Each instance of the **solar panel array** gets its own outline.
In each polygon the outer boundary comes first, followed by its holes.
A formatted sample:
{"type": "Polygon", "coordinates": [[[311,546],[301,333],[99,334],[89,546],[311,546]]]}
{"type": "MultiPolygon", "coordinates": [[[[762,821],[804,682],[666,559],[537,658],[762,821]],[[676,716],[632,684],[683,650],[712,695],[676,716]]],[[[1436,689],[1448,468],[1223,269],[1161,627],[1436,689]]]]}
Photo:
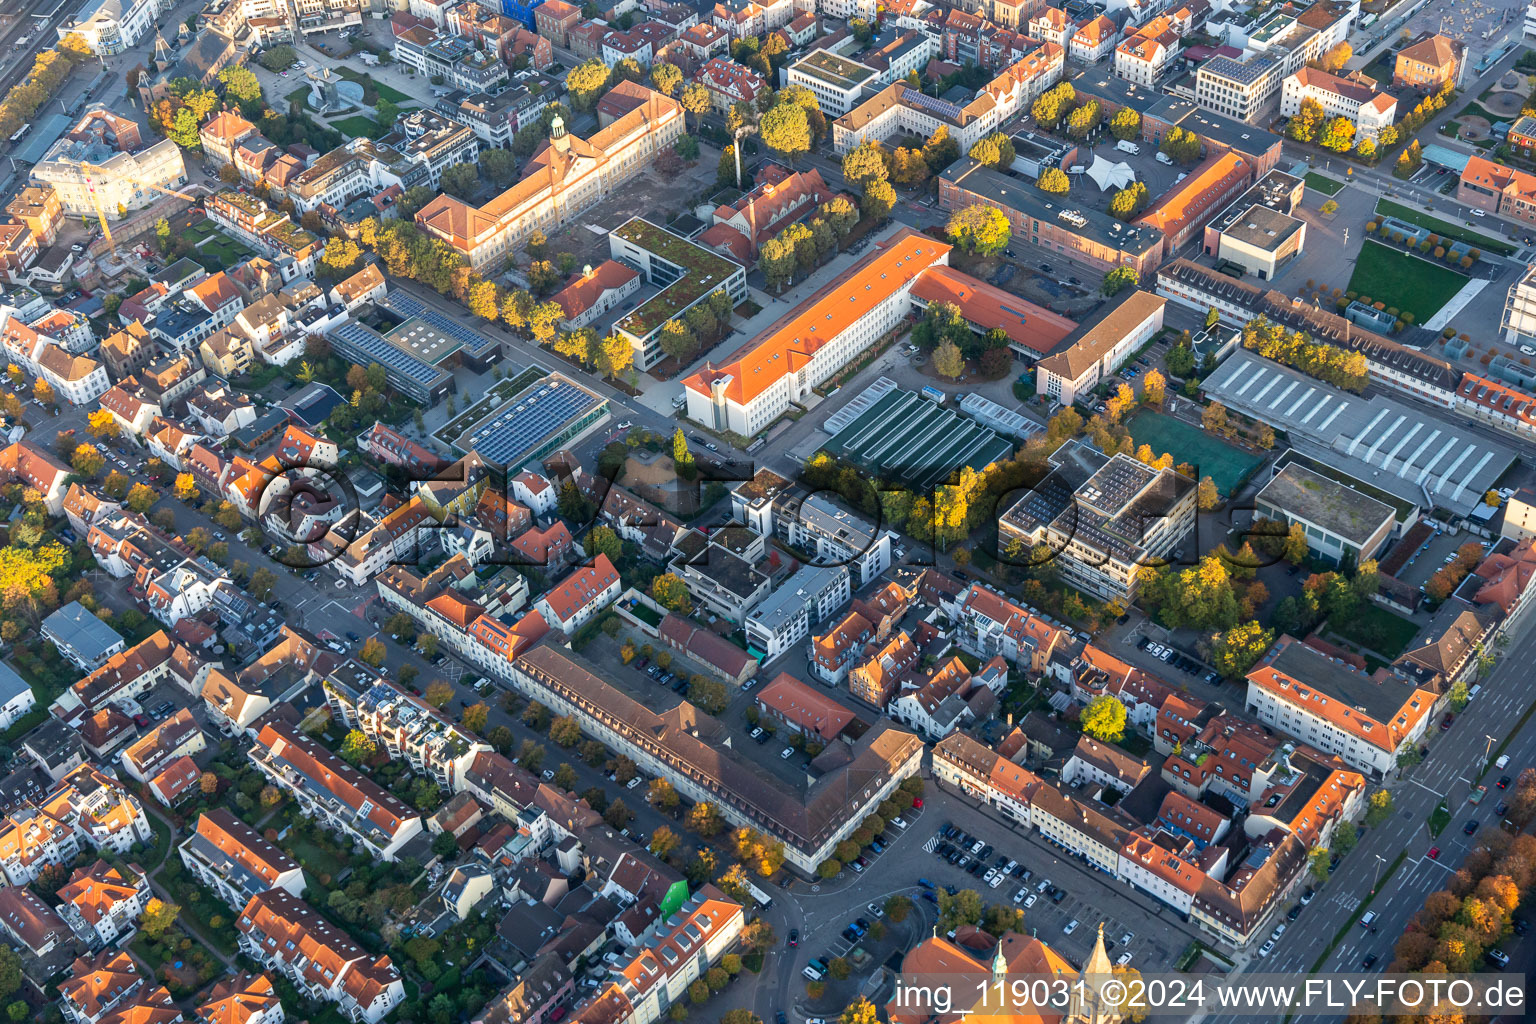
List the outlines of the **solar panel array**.
{"type": "Polygon", "coordinates": [[[604,402],[601,397],[564,378],[551,376],[527,389],[459,439],[456,446],[466,451],[472,450],[492,463],[510,466],[520,465],[526,453],[573,421],[585,415],[604,402]]]}
{"type": "Polygon", "coordinates": [[[425,387],[430,387],[447,374],[441,370],[407,353],[370,328],[353,321],[347,321],[329,332],[333,342],[339,341],[342,356],[365,366],[369,362],[377,362],[385,368],[425,387]]]}
{"type": "Polygon", "coordinates": [[[480,358],[498,342],[427,306],[413,297],[398,290],[394,290],[377,300],[376,305],[405,319],[419,319],[442,334],[460,343],[474,358],[480,358]]]}
{"type": "Polygon", "coordinates": [[[963,119],[963,110],[960,106],[940,98],[929,96],[914,89],[908,89],[902,96],[903,102],[927,111],[957,123],[963,119]]]}

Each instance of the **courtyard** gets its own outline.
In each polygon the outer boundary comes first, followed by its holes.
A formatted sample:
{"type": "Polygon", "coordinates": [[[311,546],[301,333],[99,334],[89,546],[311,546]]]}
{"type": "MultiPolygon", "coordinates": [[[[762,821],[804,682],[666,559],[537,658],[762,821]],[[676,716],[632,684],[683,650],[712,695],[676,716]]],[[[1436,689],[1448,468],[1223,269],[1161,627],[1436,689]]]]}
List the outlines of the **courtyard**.
{"type": "Polygon", "coordinates": [[[1363,302],[1367,298],[1413,314],[1415,321],[1422,324],[1430,319],[1468,282],[1468,278],[1450,269],[1379,243],[1367,241],[1362,247],[1347,290],[1358,293],[1363,302]]]}

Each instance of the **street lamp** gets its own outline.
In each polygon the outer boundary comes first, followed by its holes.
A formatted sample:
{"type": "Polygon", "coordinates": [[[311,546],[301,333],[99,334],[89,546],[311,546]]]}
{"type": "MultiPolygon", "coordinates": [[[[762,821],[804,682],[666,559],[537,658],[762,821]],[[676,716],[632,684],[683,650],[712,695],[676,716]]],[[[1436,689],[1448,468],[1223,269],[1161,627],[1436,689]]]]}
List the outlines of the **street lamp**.
{"type": "Polygon", "coordinates": [[[1490,734],[1484,734],[1487,741],[1485,749],[1485,755],[1484,760],[1486,762],[1491,752],[1491,748],[1495,741],[1495,737],[1490,734]]]}
{"type": "Polygon", "coordinates": [[[1377,864],[1373,878],[1373,883],[1371,889],[1371,895],[1375,894],[1379,878],[1381,867],[1384,863],[1384,859],[1380,854],[1374,855],[1377,864]]]}

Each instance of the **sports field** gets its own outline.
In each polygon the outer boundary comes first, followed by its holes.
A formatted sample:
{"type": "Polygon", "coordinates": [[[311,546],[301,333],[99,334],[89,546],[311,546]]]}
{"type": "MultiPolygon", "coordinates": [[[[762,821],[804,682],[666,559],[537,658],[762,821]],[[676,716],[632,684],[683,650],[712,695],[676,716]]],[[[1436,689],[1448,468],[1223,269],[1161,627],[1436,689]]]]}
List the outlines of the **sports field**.
{"type": "Polygon", "coordinates": [[[1134,414],[1126,424],[1137,446],[1147,443],[1155,454],[1170,453],[1176,463],[1188,463],[1196,467],[1198,479],[1209,475],[1223,495],[1229,495],[1263,460],[1259,457],[1219,440],[1201,429],[1161,413],[1143,409],[1134,414]]]}

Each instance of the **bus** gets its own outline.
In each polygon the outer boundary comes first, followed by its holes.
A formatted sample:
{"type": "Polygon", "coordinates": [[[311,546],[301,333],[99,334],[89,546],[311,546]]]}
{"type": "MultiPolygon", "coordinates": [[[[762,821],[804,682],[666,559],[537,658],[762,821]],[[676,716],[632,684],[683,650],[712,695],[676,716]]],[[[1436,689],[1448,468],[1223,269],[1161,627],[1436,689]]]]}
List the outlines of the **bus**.
{"type": "Polygon", "coordinates": [[[9,141],[13,144],[18,142],[29,132],[31,127],[30,123],[25,123],[19,128],[9,137],[9,141]]]}
{"type": "Polygon", "coordinates": [[[749,882],[747,886],[749,893],[753,898],[761,909],[766,909],[772,906],[772,899],[764,890],[749,882]]]}

